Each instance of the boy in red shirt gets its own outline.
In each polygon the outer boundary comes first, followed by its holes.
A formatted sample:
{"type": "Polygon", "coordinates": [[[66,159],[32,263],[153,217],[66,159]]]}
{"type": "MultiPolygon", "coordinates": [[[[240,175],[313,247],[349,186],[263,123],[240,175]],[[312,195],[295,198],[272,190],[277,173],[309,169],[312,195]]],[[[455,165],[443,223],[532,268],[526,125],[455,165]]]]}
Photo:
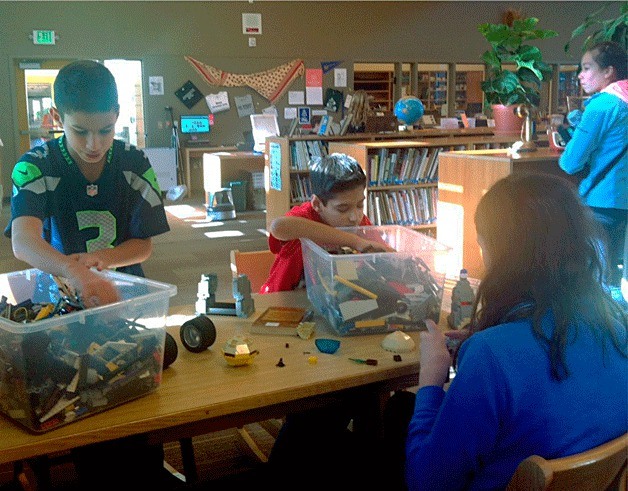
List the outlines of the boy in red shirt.
{"type": "Polygon", "coordinates": [[[312,194],[310,201],[293,208],[284,216],[274,219],[270,226],[269,247],[276,256],[267,280],[261,288],[259,293],[267,293],[291,290],[304,286],[303,276],[304,270],[300,238],[307,238],[320,245],[335,246],[347,246],[362,252],[381,252],[390,250],[385,244],[369,241],[354,234],[339,230],[334,227],[351,227],[373,225],[364,213],[366,178],[364,172],[356,160],[344,154],[335,153],[324,157],[313,157],[310,166],[310,175],[312,194]]]}

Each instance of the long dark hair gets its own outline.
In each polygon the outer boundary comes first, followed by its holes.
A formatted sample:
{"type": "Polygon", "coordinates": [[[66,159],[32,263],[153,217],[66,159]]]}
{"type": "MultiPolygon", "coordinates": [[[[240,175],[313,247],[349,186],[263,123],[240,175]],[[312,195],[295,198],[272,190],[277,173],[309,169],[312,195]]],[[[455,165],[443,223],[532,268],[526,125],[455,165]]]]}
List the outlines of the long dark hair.
{"type": "Polygon", "coordinates": [[[604,346],[607,339],[627,357],[626,348],[618,333],[619,325],[628,328],[628,315],[612,297],[604,285],[605,263],[601,259],[601,235],[590,211],[581,201],[574,186],[564,178],[543,174],[523,174],[512,174],[494,184],[482,198],[475,213],[475,223],[478,236],[482,238],[487,261],[485,275],[479,287],[471,323],[471,333],[479,331],[504,322],[512,311],[523,305],[526,317],[532,318],[534,335],[548,348],[552,377],[559,380],[569,376],[565,353],[567,343],[579,326],[586,326],[594,331],[604,346]],[[548,337],[541,328],[541,318],[549,312],[553,313],[556,328],[548,337]]]}
{"type": "Polygon", "coordinates": [[[587,49],[597,64],[602,68],[606,68],[612,66],[615,70],[617,80],[622,80],[627,78],[628,66],[627,54],[625,49],[619,43],[612,41],[603,41],[594,45],[587,49]]]}

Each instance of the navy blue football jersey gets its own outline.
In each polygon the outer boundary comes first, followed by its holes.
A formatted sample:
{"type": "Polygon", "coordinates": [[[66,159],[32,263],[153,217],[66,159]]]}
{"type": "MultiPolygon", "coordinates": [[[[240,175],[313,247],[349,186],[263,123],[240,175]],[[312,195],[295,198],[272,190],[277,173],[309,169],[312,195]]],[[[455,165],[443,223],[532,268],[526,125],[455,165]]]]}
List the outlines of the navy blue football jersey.
{"type": "MultiPolygon", "coordinates": [[[[33,216],[42,220],[44,238],[57,250],[64,254],[91,252],[118,245],[132,238],[148,238],[169,231],[161,193],[155,173],[143,152],[131,145],[119,140],[115,140],[107,155],[107,160],[102,173],[98,180],[91,182],[85,178],[65,147],[65,137],[61,136],[29,151],[21,157],[12,172],[13,190],[11,201],[11,220],[5,230],[5,236],[10,237],[12,220],[21,216],[33,216]]],[[[137,264],[117,269],[120,271],[143,276],[141,266],[137,264]]]]}

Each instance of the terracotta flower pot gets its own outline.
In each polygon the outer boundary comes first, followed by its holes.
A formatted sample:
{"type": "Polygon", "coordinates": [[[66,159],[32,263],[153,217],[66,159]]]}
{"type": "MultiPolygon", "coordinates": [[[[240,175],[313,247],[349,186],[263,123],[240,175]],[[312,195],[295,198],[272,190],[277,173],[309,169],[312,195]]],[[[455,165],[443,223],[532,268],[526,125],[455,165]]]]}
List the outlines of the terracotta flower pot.
{"type": "Polygon", "coordinates": [[[495,121],[494,134],[507,135],[520,135],[522,126],[524,122],[524,118],[519,118],[514,112],[515,105],[506,106],[502,105],[492,105],[493,117],[495,121]]]}

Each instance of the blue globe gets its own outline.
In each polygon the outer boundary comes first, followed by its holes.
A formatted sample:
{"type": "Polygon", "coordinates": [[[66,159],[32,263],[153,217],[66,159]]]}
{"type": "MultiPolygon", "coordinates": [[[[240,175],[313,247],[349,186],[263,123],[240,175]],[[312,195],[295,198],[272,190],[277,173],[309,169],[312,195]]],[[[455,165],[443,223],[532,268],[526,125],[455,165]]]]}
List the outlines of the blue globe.
{"type": "Polygon", "coordinates": [[[406,125],[411,125],[418,121],[424,115],[424,106],[420,99],[414,96],[405,96],[398,100],[394,107],[394,114],[400,122],[406,125]]]}

